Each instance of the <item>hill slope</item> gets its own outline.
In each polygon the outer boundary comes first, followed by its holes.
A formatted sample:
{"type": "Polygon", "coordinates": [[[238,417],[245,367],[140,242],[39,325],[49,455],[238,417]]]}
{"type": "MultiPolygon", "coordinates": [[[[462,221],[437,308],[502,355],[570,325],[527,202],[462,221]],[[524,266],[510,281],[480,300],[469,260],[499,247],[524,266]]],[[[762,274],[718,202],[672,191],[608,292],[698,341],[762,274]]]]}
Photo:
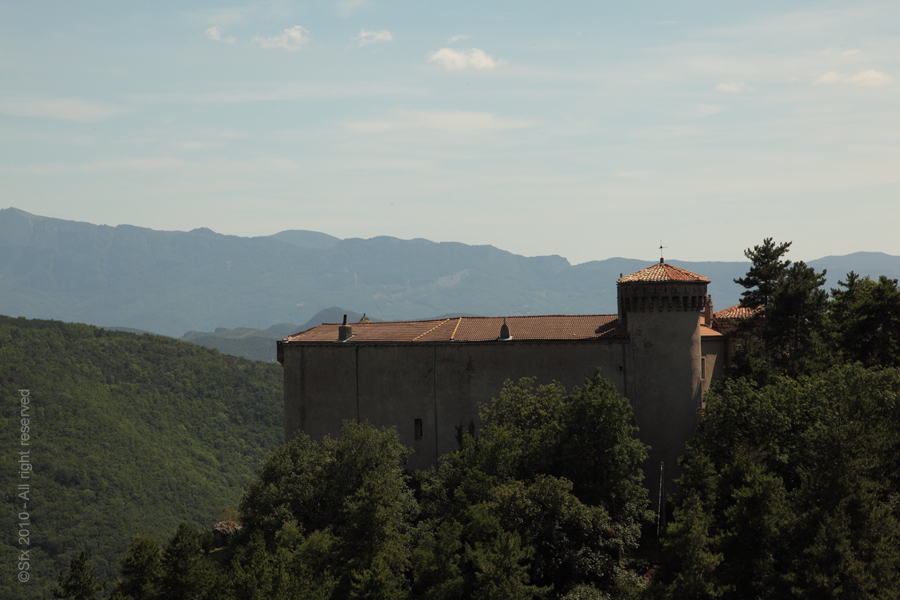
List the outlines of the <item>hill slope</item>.
{"type": "MultiPolygon", "coordinates": [[[[135,533],[166,539],[181,521],[209,528],[225,506],[236,507],[242,491],[269,450],[282,443],[282,372],[279,364],[246,361],[171,338],[107,331],[86,325],[0,317],[0,388],[9,405],[17,404],[0,417],[4,447],[19,451],[19,389],[30,390],[32,486],[28,511],[30,515],[32,579],[27,588],[16,583],[14,546],[1,545],[0,597],[12,598],[24,590],[37,597],[56,581],[57,572],[81,549],[90,549],[103,576],[113,576],[116,558],[124,552],[135,533]]],[[[15,496],[18,471],[3,469],[0,478],[7,515],[19,513],[23,500],[15,496]]]]}

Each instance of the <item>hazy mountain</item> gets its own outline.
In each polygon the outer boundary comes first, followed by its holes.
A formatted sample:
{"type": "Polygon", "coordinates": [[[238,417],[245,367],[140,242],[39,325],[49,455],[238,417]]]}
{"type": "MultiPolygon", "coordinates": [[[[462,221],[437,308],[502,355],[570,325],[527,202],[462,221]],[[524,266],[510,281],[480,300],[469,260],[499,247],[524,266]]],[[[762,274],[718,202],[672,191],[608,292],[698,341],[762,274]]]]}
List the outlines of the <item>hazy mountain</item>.
{"type": "MultiPolygon", "coordinates": [[[[292,230],[271,236],[247,238],[219,234],[204,228],[186,232],[159,231],[127,225],[114,227],[42,217],[12,208],[0,210],[0,313],[141,329],[176,336],[192,331],[214,332],[216,328],[247,328],[264,330],[274,324],[308,323],[318,311],[334,306],[349,307],[374,319],[393,320],[425,318],[458,313],[489,315],[615,313],[615,282],[619,274],[637,271],[655,261],[615,258],[573,265],[560,256],[524,257],[492,247],[383,237],[343,240],[315,232],[292,230]]],[[[747,262],[683,262],[672,259],[673,263],[711,278],[710,291],[717,309],[737,303],[741,289],[731,281],[747,272],[747,262]]],[[[863,274],[900,276],[900,258],[874,252],[808,261],[817,268],[827,268],[832,286],[851,269],[863,274]]]]}
{"type": "Polygon", "coordinates": [[[276,361],[276,345],[275,340],[282,339],[294,333],[308,329],[324,323],[340,322],[346,314],[350,323],[359,321],[364,315],[336,307],[331,307],[318,312],[302,326],[281,323],[264,330],[241,327],[233,329],[218,328],[213,332],[190,331],[182,336],[182,340],[207,347],[216,349],[225,354],[255,360],[276,361]]]}
{"type": "Polygon", "coordinates": [[[301,230],[287,230],[267,237],[305,248],[329,249],[335,246],[341,239],[321,232],[301,230]]]}

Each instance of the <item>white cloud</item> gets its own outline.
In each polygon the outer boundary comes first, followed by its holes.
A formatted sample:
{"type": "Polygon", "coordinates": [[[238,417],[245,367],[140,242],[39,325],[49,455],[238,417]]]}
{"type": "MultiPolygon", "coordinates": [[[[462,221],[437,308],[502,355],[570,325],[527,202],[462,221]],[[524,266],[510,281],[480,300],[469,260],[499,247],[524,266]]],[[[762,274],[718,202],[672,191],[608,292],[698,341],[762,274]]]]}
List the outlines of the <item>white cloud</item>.
{"type": "Polygon", "coordinates": [[[346,123],[346,127],[350,130],[359,133],[380,133],[399,130],[426,130],[452,132],[496,131],[514,129],[532,126],[535,122],[507,118],[499,116],[495,113],[455,110],[457,111],[405,111],[400,113],[397,118],[387,121],[362,121],[346,123]]]}
{"type": "Polygon", "coordinates": [[[840,75],[834,71],[830,71],[823,74],[818,77],[814,82],[814,84],[819,84],[836,83],[842,81],[845,76],[840,75]]]}
{"type": "Polygon", "coordinates": [[[459,34],[461,35],[456,35],[451,37],[448,39],[448,43],[454,43],[458,41],[467,40],[471,38],[473,36],[466,34],[459,34]]]}
{"type": "Polygon", "coordinates": [[[893,77],[871,69],[851,76],[833,71],[826,72],[819,76],[813,83],[816,85],[836,83],[842,83],[866,87],[886,85],[895,81],[893,77]]]}
{"type": "Polygon", "coordinates": [[[231,36],[223,37],[221,28],[217,26],[213,26],[206,30],[206,36],[211,40],[216,41],[220,41],[225,43],[232,44],[235,42],[235,38],[231,36]]]}
{"type": "Polygon", "coordinates": [[[740,82],[732,82],[724,83],[724,82],[715,86],[715,90],[726,93],[730,93],[735,94],[744,91],[753,91],[753,89],[745,84],[740,82]]]}
{"type": "Polygon", "coordinates": [[[38,117],[77,121],[95,121],[120,114],[122,111],[109,105],[72,98],[58,98],[38,96],[9,96],[0,98],[0,113],[16,116],[38,117]]]}
{"type": "Polygon", "coordinates": [[[252,41],[258,44],[264,49],[281,48],[289,50],[297,50],[307,44],[310,39],[308,35],[309,31],[299,25],[294,26],[284,30],[281,34],[271,37],[265,38],[257,35],[252,41]]]}
{"type": "Polygon", "coordinates": [[[878,86],[887,84],[893,82],[894,78],[890,76],[874,70],[868,70],[849,77],[848,82],[860,86],[878,86]]]}
{"type": "Polygon", "coordinates": [[[443,48],[437,51],[429,53],[428,60],[439,64],[447,70],[457,70],[471,68],[482,70],[488,70],[505,64],[505,60],[496,60],[492,57],[486,54],[483,50],[475,48],[463,51],[459,51],[448,48],[443,48]]]}
{"type": "Polygon", "coordinates": [[[369,4],[369,0],[339,0],[338,5],[340,14],[343,16],[349,16],[354,14],[364,8],[369,4]]]}
{"type": "Polygon", "coordinates": [[[681,114],[688,118],[703,118],[718,113],[722,111],[722,107],[708,104],[701,104],[688,109],[681,114]]]}
{"type": "Polygon", "coordinates": [[[858,49],[849,49],[841,53],[842,56],[849,56],[854,55],[859,53],[861,51],[858,49]]]}
{"type": "Polygon", "coordinates": [[[359,47],[378,42],[390,42],[394,40],[391,32],[387,30],[373,31],[369,31],[362,29],[359,34],[354,40],[359,47]]]}

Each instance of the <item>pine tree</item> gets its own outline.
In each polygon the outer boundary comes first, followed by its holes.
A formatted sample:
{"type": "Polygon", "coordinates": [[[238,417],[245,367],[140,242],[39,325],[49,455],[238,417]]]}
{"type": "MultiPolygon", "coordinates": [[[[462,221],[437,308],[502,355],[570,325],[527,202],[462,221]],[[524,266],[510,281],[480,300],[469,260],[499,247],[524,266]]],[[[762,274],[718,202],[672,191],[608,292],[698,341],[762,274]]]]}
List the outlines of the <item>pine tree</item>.
{"type": "Polygon", "coordinates": [[[162,548],[158,542],[149,537],[137,536],[133,541],[127,553],[119,561],[122,577],[116,584],[113,597],[129,598],[133,600],[152,600],[158,597],[162,568],[162,548]]]}
{"type": "Polygon", "coordinates": [[[766,306],[762,335],[767,353],[779,373],[794,377],[819,371],[828,364],[828,348],[826,342],[826,326],[828,306],[828,294],[823,288],[826,271],[819,273],[801,261],[793,264],[775,286],[769,302],[766,306]]]}
{"type": "Polygon", "coordinates": [[[744,254],[752,263],[746,277],[733,280],[747,290],[742,293],[741,307],[754,309],[760,306],[767,306],[778,284],[784,276],[792,262],[783,258],[793,242],[775,244],[771,238],[765,238],[763,244],[745,250],[744,254]]]}
{"type": "Polygon", "coordinates": [[[900,366],[900,291],[897,280],[881,276],[876,283],[868,277],[862,278],[852,271],[846,275],[846,282],[838,281],[840,289],[831,289],[833,300],[831,304],[830,321],[835,334],[836,349],[844,360],[861,362],[864,366],[900,366]]]}
{"type": "Polygon", "coordinates": [[[742,295],[741,306],[754,309],[761,308],[761,313],[757,317],[743,321],[735,333],[737,340],[730,376],[748,376],[762,386],[771,383],[776,375],[798,376],[817,372],[830,363],[831,348],[828,342],[827,316],[829,305],[827,292],[823,290],[825,271],[818,273],[803,262],[792,263],[783,258],[791,243],[775,244],[771,238],[766,238],[762,245],[746,250],[745,255],[753,261],[746,277],[734,281],[748,289],[742,295]]]}
{"type": "Polygon", "coordinates": [[[62,571],[59,576],[58,585],[52,592],[54,598],[60,599],[87,600],[94,600],[97,593],[105,589],[107,585],[107,579],[99,583],[95,577],[95,566],[92,562],[88,551],[81,551],[78,556],[72,559],[68,570],[62,571]]]}

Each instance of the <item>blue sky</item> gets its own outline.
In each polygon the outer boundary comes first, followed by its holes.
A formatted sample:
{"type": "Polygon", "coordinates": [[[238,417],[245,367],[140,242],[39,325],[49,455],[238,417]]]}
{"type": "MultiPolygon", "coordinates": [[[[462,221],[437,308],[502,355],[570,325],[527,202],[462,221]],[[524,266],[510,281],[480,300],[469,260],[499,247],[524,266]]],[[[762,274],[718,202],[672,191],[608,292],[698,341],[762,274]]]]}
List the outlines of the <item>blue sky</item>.
{"type": "Polygon", "coordinates": [[[36,214],[113,225],[125,223],[170,231],[205,227],[234,236],[266,235],[286,229],[310,229],[342,237],[390,236],[494,245],[524,255],[560,254],[574,263],[617,256],[653,259],[661,239],[668,257],[689,260],[741,260],[743,249],[769,237],[793,241],[794,260],[866,250],[900,254],[900,4],[865,2],[615,2],[382,2],[374,0],[224,4],[197,2],[82,2],[0,2],[0,207],[14,206],[36,214]]]}

